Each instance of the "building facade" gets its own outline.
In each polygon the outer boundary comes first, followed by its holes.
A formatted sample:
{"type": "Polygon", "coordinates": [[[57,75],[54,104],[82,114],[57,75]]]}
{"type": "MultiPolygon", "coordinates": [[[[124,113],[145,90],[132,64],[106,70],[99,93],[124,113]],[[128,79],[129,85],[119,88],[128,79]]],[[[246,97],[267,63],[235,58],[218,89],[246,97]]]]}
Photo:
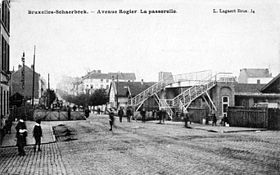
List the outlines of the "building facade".
{"type": "Polygon", "coordinates": [[[134,82],[136,79],[136,77],[134,73],[121,73],[123,72],[115,73],[101,73],[101,70],[93,70],[86,75],[82,77],[82,81],[84,92],[84,93],[88,93],[90,94],[94,92],[94,90],[99,89],[105,89],[109,90],[110,85],[113,79],[114,80],[120,82],[134,82]]]}
{"type": "MultiPolygon", "coordinates": [[[[33,76],[33,69],[32,69],[27,66],[24,67],[24,88],[23,90],[22,81],[22,74],[23,68],[20,64],[18,67],[18,70],[12,73],[11,76],[11,95],[13,95],[16,93],[18,93],[22,95],[27,100],[31,99],[32,97],[33,76]]],[[[35,72],[34,90],[34,94],[35,104],[42,97],[43,93],[46,89],[46,83],[39,74],[35,72]]]]}
{"type": "Polygon", "coordinates": [[[0,43],[1,48],[0,53],[1,53],[0,58],[1,58],[0,65],[0,111],[1,114],[0,119],[0,143],[3,136],[3,130],[4,126],[9,114],[9,98],[10,94],[9,85],[9,77],[10,71],[9,73],[10,55],[9,39],[10,35],[10,4],[8,0],[1,0],[1,4],[0,8],[1,20],[0,28],[1,40],[0,38],[1,45],[0,43]]]}
{"type": "Polygon", "coordinates": [[[265,84],[269,82],[273,78],[271,72],[270,74],[269,69],[253,69],[243,68],[245,69],[241,69],[239,75],[238,79],[238,83],[258,84],[265,84]]]}

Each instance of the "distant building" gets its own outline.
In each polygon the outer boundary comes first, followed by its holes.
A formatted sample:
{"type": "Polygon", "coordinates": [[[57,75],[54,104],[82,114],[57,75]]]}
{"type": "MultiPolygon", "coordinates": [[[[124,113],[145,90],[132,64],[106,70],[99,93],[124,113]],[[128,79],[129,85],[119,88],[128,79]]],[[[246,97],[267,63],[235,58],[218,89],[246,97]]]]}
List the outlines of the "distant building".
{"type": "MultiPolygon", "coordinates": [[[[26,100],[27,99],[31,99],[32,97],[33,75],[33,69],[32,69],[27,66],[24,67],[24,81],[25,79],[24,85],[24,89],[23,91],[22,82],[22,70],[23,68],[20,64],[18,67],[18,70],[12,73],[11,78],[11,95],[13,95],[16,93],[18,93],[24,96],[26,100]]],[[[34,91],[34,99],[39,99],[35,101],[37,101],[42,97],[43,93],[46,89],[46,83],[44,79],[40,76],[40,74],[35,72],[34,91]]]]}
{"type": "MultiPolygon", "coordinates": [[[[144,81],[138,82],[120,82],[112,81],[110,86],[109,93],[109,100],[110,106],[114,107],[121,106],[127,106],[128,104],[128,99],[131,98],[132,98],[148,88],[155,84],[157,82],[142,82],[144,81]]],[[[150,107],[156,107],[156,101],[155,103],[154,99],[149,99],[144,105],[147,109],[150,107]]]]}
{"type": "Polygon", "coordinates": [[[0,64],[0,114],[1,112],[0,119],[0,144],[3,136],[3,129],[5,122],[5,120],[7,120],[9,113],[9,75],[10,49],[9,45],[10,29],[10,1],[6,0],[1,0],[0,13],[1,17],[0,18],[1,21],[0,26],[0,32],[1,36],[0,41],[0,50],[1,54],[0,59],[1,57],[0,64]]]}
{"type": "Polygon", "coordinates": [[[269,69],[251,69],[243,68],[245,69],[241,69],[240,72],[238,79],[238,83],[258,84],[265,84],[269,82],[273,78],[271,72],[270,74],[269,69]]]}
{"type": "Polygon", "coordinates": [[[88,93],[90,94],[94,92],[94,90],[99,89],[105,89],[109,90],[110,85],[112,81],[113,80],[121,82],[134,82],[136,79],[136,77],[134,73],[121,73],[123,72],[115,73],[101,73],[101,70],[93,70],[93,71],[82,77],[82,82],[84,90],[84,93],[88,93]]]}

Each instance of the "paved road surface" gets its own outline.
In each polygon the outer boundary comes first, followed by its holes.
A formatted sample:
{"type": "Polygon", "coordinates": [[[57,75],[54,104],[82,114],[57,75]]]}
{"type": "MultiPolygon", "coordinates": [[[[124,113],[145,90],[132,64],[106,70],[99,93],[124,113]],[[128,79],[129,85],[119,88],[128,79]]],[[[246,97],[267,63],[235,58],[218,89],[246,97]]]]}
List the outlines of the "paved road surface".
{"type": "Polygon", "coordinates": [[[62,141],[58,138],[57,142],[43,145],[43,151],[38,153],[34,153],[31,147],[26,147],[27,155],[24,157],[17,156],[17,149],[12,147],[4,148],[0,148],[0,174],[162,174],[272,174],[280,174],[280,131],[249,132],[235,133],[217,133],[194,129],[187,129],[180,125],[162,125],[149,122],[145,123],[137,122],[127,123],[125,120],[122,124],[116,120],[116,126],[111,133],[109,130],[108,116],[92,116],[86,121],[49,122],[54,126],[62,123],[76,132],[68,141],[62,141]]]}

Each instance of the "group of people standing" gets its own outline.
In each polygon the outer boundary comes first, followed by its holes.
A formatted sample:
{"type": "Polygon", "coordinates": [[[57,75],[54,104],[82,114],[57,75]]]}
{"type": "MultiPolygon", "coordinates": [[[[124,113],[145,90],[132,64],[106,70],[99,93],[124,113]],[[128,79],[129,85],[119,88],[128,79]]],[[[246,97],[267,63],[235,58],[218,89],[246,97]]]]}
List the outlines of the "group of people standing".
{"type": "MultiPolygon", "coordinates": [[[[132,107],[127,107],[126,109],[126,113],[124,107],[120,107],[118,111],[117,110],[117,114],[119,118],[119,122],[122,123],[124,117],[128,118],[127,119],[127,122],[131,122],[132,117],[136,122],[137,120],[138,119],[134,116],[134,112],[132,107]]],[[[166,112],[163,108],[157,111],[153,111],[152,115],[154,116],[152,117],[157,117],[154,115],[157,115],[159,119],[159,124],[164,123],[166,116],[166,112]]],[[[112,131],[114,125],[115,119],[114,117],[115,111],[113,108],[109,108],[107,111],[109,115],[110,132],[111,131],[112,131]]],[[[146,115],[147,113],[145,108],[141,108],[140,113],[142,122],[146,122],[146,115]]]]}
{"type": "MultiPolygon", "coordinates": [[[[26,124],[24,120],[20,118],[15,128],[16,130],[16,144],[18,148],[18,152],[19,156],[25,156],[25,152],[24,148],[27,144],[27,143],[26,139],[28,134],[26,124]]],[[[41,121],[39,120],[37,120],[35,125],[33,129],[33,136],[35,140],[34,148],[34,152],[36,152],[36,148],[38,147],[38,151],[41,151],[40,147],[41,143],[41,137],[43,136],[42,134],[41,121]]]]}
{"type": "MultiPolygon", "coordinates": [[[[109,113],[109,117],[110,131],[112,131],[114,124],[115,120],[114,115],[115,113],[113,108],[109,108],[109,110],[107,112],[109,113]]],[[[130,122],[133,115],[133,109],[128,107],[126,111],[127,122],[130,122]]],[[[125,108],[121,107],[120,108],[118,111],[118,113],[119,121],[122,122],[122,119],[125,115],[124,109],[125,108]]]]}

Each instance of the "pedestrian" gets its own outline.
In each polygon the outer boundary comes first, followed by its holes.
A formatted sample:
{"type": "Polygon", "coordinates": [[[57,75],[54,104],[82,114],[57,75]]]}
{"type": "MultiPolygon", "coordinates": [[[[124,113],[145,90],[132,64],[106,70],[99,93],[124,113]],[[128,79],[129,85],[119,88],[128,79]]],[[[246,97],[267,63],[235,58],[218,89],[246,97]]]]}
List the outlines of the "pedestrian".
{"type": "Polygon", "coordinates": [[[145,108],[141,108],[143,109],[140,111],[140,114],[142,118],[142,122],[145,122],[146,118],[146,112],[145,108]]]}
{"type": "Polygon", "coordinates": [[[11,134],[11,129],[13,122],[11,118],[12,117],[9,117],[6,123],[6,125],[5,130],[7,134],[11,134]]]}
{"type": "Polygon", "coordinates": [[[216,126],[217,124],[216,125],[217,119],[214,112],[213,111],[212,118],[212,126],[216,126]]]}
{"type": "Polygon", "coordinates": [[[166,111],[162,108],[161,108],[158,113],[159,119],[159,124],[164,123],[165,119],[166,111]]]}
{"type": "Polygon", "coordinates": [[[159,119],[159,123],[157,124],[161,124],[162,118],[162,112],[161,108],[157,111],[157,115],[159,119]]]}
{"type": "Polygon", "coordinates": [[[190,115],[188,111],[187,110],[184,114],[185,122],[185,126],[186,128],[190,128],[190,115]]]}
{"type": "Polygon", "coordinates": [[[23,119],[24,118],[21,118],[18,123],[16,127],[16,135],[18,150],[19,155],[21,156],[25,156],[24,146],[26,146],[26,144],[27,130],[26,125],[23,119]]]}
{"type": "Polygon", "coordinates": [[[124,115],[123,107],[120,107],[119,112],[118,110],[119,121],[122,122],[122,118],[124,115]]]}
{"type": "Polygon", "coordinates": [[[156,111],[154,110],[152,110],[152,118],[155,119],[156,119],[156,111]]]}
{"type": "Polygon", "coordinates": [[[224,119],[224,126],[229,126],[229,121],[227,116],[225,116],[224,119]]]}
{"type": "Polygon", "coordinates": [[[162,108],[162,121],[163,125],[165,122],[166,114],[167,114],[165,109],[162,108]]]}
{"type": "Polygon", "coordinates": [[[71,110],[70,106],[67,106],[67,114],[68,120],[71,120],[71,110]]]}
{"type": "Polygon", "coordinates": [[[109,121],[110,127],[110,131],[112,131],[112,128],[114,124],[114,119],[115,121],[114,116],[114,112],[112,108],[109,108],[109,121]]]}
{"type": "Polygon", "coordinates": [[[90,113],[90,111],[88,107],[86,107],[85,110],[85,117],[88,118],[90,113]]]}
{"type": "Polygon", "coordinates": [[[34,148],[34,152],[36,152],[36,147],[38,144],[38,151],[41,151],[40,147],[41,143],[41,137],[44,135],[42,135],[41,120],[37,120],[35,125],[33,129],[33,136],[35,140],[34,148]]]}
{"type": "Polygon", "coordinates": [[[131,120],[132,112],[130,107],[127,107],[126,114],[127,118],[127,122],[130,122],[131,120]]]}

